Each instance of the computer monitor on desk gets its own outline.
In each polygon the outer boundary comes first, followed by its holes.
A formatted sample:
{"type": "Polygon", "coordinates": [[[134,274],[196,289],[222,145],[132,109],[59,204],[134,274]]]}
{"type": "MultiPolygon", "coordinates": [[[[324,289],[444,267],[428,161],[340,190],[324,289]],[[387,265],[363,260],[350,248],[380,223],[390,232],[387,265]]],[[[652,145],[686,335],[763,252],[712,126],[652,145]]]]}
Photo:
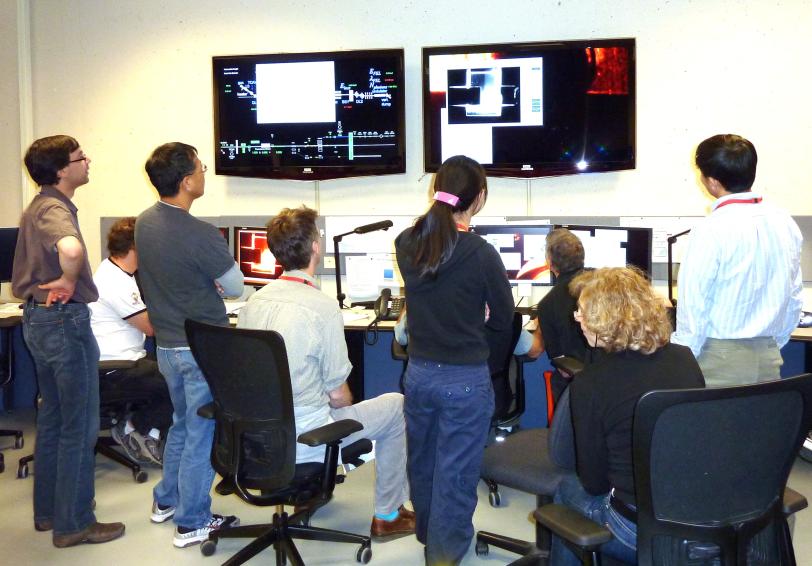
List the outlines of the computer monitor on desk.
{"type": "Polygon", "coordinates": [[[257,227],[234,227],[234,256],[237,263],[244,276],[245,284],[259,287],[280,276],[284,270],[282,265],[278,263],[268,247],[266,229],[257,227]]]}
{"type": "Polygon", "coordinates": [[[551,274],[546,261],[546,238],[553,227],[549,225],[472,225],[472,231],[479,235],[494,247],[500,255],[508,275],[511,284],[551,285],[551,274]]]}
{"type": "Polygon", "coordinates": [[[652,259],[652,229],[639,227],[596,226],[580,225],[555,225],[555,228],[566,228],[578,237],[583,242],[585,253],[585,267],[590,268],[635,266],[644,272],[651,279],[652,259]]]}
{"type": "Polygon", "coordinates": [[[14,227],[12,228],[0,228],[0,283],[11,281],[13,265],[13,261],[16,245],[18,233],[18,228],[14,227]]]}
{"type": "Polygon", "coordinates": [[[396,261],[395,254],[391,253],[370,253],[370,254],[345,255],[346,288],[348,296],[355,301],[363,301],[377,298],[380,294],[382,289],[389,288],[394,296],[401,294],[401,289],[405,286],[396,261]]]}

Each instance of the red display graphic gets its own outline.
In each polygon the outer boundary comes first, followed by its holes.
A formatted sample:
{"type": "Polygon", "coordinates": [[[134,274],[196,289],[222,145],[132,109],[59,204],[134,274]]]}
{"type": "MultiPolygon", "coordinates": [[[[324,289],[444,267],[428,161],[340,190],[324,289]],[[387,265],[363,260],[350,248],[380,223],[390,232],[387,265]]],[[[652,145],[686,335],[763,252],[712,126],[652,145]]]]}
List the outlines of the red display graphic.
{"type": "Polygon", "coordinates": [[[589,63],[595,70],[595,77],[586,93],[593,95],[629,95],[629,51],[624,47],[598,47],[585,49],[587,59],[589,63]]]}
{"type": "Polygon", "coordinates": [[[246,284],[262,285],[280,276],[284,270],[283,266],[277,262],[267,245],[266,229],[261,228],[235,228],[236,251],[235,258],[245,278],[246,284]]]}

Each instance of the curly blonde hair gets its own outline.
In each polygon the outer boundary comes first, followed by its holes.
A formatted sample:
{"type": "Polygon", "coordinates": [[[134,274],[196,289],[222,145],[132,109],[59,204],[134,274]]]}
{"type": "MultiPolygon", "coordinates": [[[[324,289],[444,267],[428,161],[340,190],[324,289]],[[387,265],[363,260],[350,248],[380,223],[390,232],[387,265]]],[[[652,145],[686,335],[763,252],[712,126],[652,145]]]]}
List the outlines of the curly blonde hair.
{"type": "Polygon", "coordinates": [[[649,355],[669,342],[672,329],[663,300],[655,294],[650,284],[641,271],[635,268],[605,268],[584,272],[573,279],[569,286],[571,294],[577,297],[581,318],[585,327],[596,335],[604,344],[603,348],[611,353],[630,349],[649,355]]]}

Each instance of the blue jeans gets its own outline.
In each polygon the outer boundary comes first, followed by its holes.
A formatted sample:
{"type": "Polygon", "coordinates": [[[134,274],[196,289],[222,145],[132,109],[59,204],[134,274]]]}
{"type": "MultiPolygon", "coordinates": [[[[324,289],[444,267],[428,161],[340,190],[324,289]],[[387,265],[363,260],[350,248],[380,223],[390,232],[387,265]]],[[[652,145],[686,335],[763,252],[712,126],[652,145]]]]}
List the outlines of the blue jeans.
{"type": "Polygon", "coordinates": [[[37,432],[35,452],[34,499],[34,521],[53,520],[55,535],[71,534],[85,529],[96,521],[92,508],[94,489],[95,444],[99,430],[99,397],[98,370],[99,350],[90,326],[90,315],[87,305],[79,303],[57,304],[47,307],[29,301],[24,308],[23,327],[24,338],[34,360],[42,403],[37,415],[37,432]]]}
{"type": "Polygon", "coordinates": [[[169,430],[163,456],[163,477],[153,490],[154,499],[161,505],[176,507],[174,522],[183,527],[196,529],[205,525],[211,518],[211,498],[209,494],[214,477],[214,472],[210,459],[213,441],[214,421],[197,416],[197,409],[212,401],[212,395],[202,373],[189,349],[168,349],[158,347],[157,358],[160,371],[166,380],[173,407],[173,424],[169,430]]]}
{"type": "Polygon", "coordinates": [[[458,564],[467,552],[474,534],[472,518],[477,502],[477,490],[483,453],[494,408],[493,390],[487,365],[449,365],[410,357],[404,382],[405,390],[404,408],[408,445],[408,469],[412,501],[416,514],[416,537],[426,546],[427,564],[458,564]]]}
{"type": "MultiPolygon", "coordinates": [[[[637,564],[636,549],[636,524],[621,516],[609,503],[610,495],[592,495],[586,492],[576,476],[566,477],[559,485],[554,496],[554,502],[565,505],[579,512],[595,522],[607,527],[614,535],[613,539],[603,545],[600,549],[602,553],[626,563],[637,564]]],[[[581,566],[581,561],[563,542],[559,537],[553,536],[550,565],[555,566],[581,566]]]]}

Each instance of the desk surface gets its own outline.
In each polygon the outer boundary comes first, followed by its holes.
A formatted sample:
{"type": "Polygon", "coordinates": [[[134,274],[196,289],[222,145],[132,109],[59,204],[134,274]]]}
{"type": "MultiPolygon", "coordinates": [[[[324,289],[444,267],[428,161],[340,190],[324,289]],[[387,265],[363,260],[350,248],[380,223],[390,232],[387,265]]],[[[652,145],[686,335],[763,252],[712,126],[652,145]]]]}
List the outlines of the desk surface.
{"type": "Polygon", "coordinates": [[[0,327],[9,327],[14,326],[20,323],[22,319],[22,309],[20,309],[20,303],[8,302],[10,303],[0,303],[0,327]]]}
{"type": "Polygon", "coordinates": [[[791,335],[791,340],[810,342],[812,342],[812,328],[796,328],[791,335]]]}

